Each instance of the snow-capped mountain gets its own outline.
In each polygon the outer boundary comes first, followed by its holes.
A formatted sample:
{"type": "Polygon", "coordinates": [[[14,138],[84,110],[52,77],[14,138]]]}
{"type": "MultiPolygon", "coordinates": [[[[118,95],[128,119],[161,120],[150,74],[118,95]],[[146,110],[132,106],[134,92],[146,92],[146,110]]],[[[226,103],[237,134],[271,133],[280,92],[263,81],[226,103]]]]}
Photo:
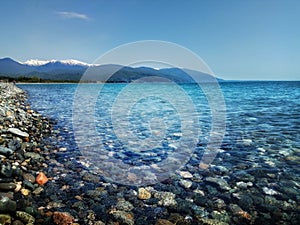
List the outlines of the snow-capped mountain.
{"type": "Polygon", "coordinates": [[[24,62],[19,62],[24,65],[35,66],[40,66],[51,63],[59,63],[69,65],[77,65],[89,67],[87,66],[93,66],[93,64],[90,64],[73,59],[63,60],[54,60],[56,59],[49,60],[45,60],[31,59],[24,62]]]}
{"type": "Polygon", "coordinates": [[[84,78],[89,81],[104,81],[128,83],[148,76],[165,78],[172,81],[181,83],[210,82],[213,80],[211,75],[192,70],[175,68],[155,69],[147,67],[131,67],[111,64],[103,65],[88,64],[74,59],[68,60],[31,60],[21,63],[9,58],[0,59],[0,76],[16,78],[21,76],[30,77],[37,77],[48,80],[80,80],[85,71],[89,69],[88,75],[84,78]],[[196,80],[191,79],[191,75],[197,78],[196,80]]]}
{"type": "Polygon", "coordinates": [[[10,58],[4,58],[0,60],[0,75],[7,75],[13,77],[26,76],[30,77],[31,76],[39,76],[48,79],[55,77],[57,80],[59,76],[66,77],[66,76],[70,77],[74,74],[77,75],[76,79],[78,79],[79,75],[82,75],[86,69],[93,65],[76,60],[72,59],[68,60],[40,60],[32,59],[25,62],[19,62],[14,60],[10,58]]]}

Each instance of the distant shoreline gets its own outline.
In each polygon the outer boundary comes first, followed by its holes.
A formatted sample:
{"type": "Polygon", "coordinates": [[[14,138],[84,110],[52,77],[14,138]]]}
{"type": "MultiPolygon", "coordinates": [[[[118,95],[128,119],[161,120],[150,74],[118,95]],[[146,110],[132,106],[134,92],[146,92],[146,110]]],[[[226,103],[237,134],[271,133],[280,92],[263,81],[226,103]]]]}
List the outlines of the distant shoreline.
{"type": "MultiPolygon", "coordinates": [[[[16,84],[133,84],[133,82],[93,82],[66,82],[54,81],[52,82],[16,82],[16,84]]],[[[225,81],[220,81],[217,83],[234,83],[238,82],[243,83],[243,82],[247,83],[256,82],[300,82],[300,80],[223,80],[225,81]]],[[[171,83],[169,82],[146,82],[142,83],[135,83],[135,84],[154,83],[171,83]]],[[[198,83],[178,83],[181,84],[200,84],[198,83]]],[[[212,83],[210,82],[203,82],[206,83],[212,83]]],[[[176,83],[175,81],[174,83],[176,83]]]]}

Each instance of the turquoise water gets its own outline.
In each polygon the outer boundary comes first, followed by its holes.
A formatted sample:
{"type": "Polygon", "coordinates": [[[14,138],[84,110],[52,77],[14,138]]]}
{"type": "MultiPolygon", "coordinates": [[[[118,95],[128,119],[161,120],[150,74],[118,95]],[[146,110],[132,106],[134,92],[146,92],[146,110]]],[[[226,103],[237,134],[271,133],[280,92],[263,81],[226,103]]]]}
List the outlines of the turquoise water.
{"type": "MultiPolygon", "coordinates": [[[[217,154],[211,163],[208,171],[199,171],[199,166],[210,138],[210,132],[212,128],[212,110],[206,97],[202,90],[196,84],[182,85],[181,90],[186,96],[181,99],[179,90],[170,88],[169,84],[135,84],[134,88],[125,91],[126,84],[88,84],[84,86],[87,91],[83,95],[75,97],[77,85],[73,84],[24,84],[18,85],[29,93],[29,101],[33,108],[57,122],[56,127],[62,131],[63,140],[58,144],[68,147],[69,151],[79,150],[75,140],[83,141],[86,146],[93,146],[93,137],[89,138],[83,134],[76,138],[73,129],[74,118],[72,112],[74,105],[93,120],[95,131],[92,135],[97,136],[101,143],[101,151],[106,152],[115,160],[119,160],[130,166],[146,166],[163,162],[168,156],[176,152],[178,141],[183,140],[189,143],[195,141],[195,145],[190,144],[191,151],[187,161],[182,160],[182,168],[190,172],[201,180],[205,180],[205,176],[222,178],[227,181],[231,189],[232,196],[229,201],[239,204],[246,211],[249,205],[240,203],[243,199],[237,196],[246,195],[251,198],[249,211],[254,210],[258,211],[258,218],[273,209],[265,209],[269,197],[278,201],[275,206],[291,217],[296,214],[300,199],[300,94],[300,82],[228,82],[220,84],[226,106],[226,110],[215,107],[225,115],[226,121],[223,138],[217,154]],[[183,121],[197,125],[196,132],[184,133],[182,125],[183,121]],[[150,90],[157,94],[142,96],[145,92],[150,90]],[[245,183],[246,189],[240,188],[241,182],[245,183]],[[97,95],[95,105],[92,97],[97,95]],[[188,104],[191,99],[193,108],[188,104]],[[100,96],[97,91],[101,88],[100,96]],[[284,208],[285,203],[290,206],[284,208]],[[178,103],[172,103],[170,99],[178,103]],[[188,139],[183,138],[188,135],[188,139]]],[[[224,190],[216,189],[210,186],[211,182],[203,183],[194,182],[209,195],[223,196],[224,190]]],[[[84,117],[76,122],[84,131],[89,126],[84,117]]],[[[98,150],[94,148],[90,153],[94,157],[98,150]]],[[[189,146],[183,141],[185,149],[189,146]]],[[[91,164],[97,164],[91,158],[91,164]]]]}
{"type": "MultiPolygon", "coordinates": [[[[276,167],[294,170],[298,170],[297,162],[287,166],[288,162],[283,161],[283,157],[294,156],[299,156],[300,146],[300,82],[230,82],[221,84],[221,89],[225,99],[226,107],[226,132],[221,149],[226,150],[232,150],[234,155],[241,156],[236,159],[240,163],[246,161],[264,165],[267,159],[269,163],[274,162],[276,167]],[[234,151],[234,145],[244,143],[252,151],[234,151]]],[[[176,106],[185,107],[183,102],[175,106],[156,96],[140,99],[133,104],[131,98],[125,98],[119,95],[126,84],[108,84],[104,85],[86,84],[87,95],[98,95],[95,111],[95,123],[99,134],[105,141],[116,141],[117,137],[114,134],[111,113],[111,109],[117,98],[121,99],[126,104],[132,104],[131,110],[128,119],[130,121],[127,128],[133,130],[138,139],[145,139],[151,135],[151,130],[148,125],[152,118],[160,118],[164,122],[165,136],[172,139],[171,135],[180,132],[180,114],[176,106]],[[102,89],[99,95],[98,92],[100,85],[102,89]]],[[[77,84],[24,84],[19,86],[27,91],[29,95],[29,100],[33,108],[45,115],[57,121],[58,125],[72,134],[72,112],[77,84]]],[[[211,126],[211,110],[206,98],[197,85],[191,85],[182,85],[184,92],[191,98],[198,113],[199,123],[199,143],[206,143],[211,126]]],[[[178,91],[169,89],[169,85],[159,84],[149,84],[154,90],[158,90],[162,97],[165,97],[163,92],[178,91]]],[[[133,90],[139,94],[145,92],[145,84],[136,84],[133,90]]],[[[82,107],[89,101],[89,96],[84,96],[82,107]]],[[[164,151],[161,145],[156,151],[164,151]]],[[[176,93],[171,94],[176,100],[176,93]]],[[[131,158],[125,158],[130,163],[131,158]]],[[[168,143],[161,144],[166,147],[168,143]]]]}

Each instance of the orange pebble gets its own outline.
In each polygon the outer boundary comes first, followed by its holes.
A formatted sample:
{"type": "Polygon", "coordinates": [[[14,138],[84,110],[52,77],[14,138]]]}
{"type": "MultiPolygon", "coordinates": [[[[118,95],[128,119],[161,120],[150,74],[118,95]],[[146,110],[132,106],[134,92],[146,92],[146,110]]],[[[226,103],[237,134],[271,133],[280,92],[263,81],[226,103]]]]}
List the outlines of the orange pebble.
{"type": "Polygon", "coordinates": [[[47,183],[48,179],[46,175],[42,172],[40,172],[36,178],[36,182],[41,185],[45,185],[43,184],[47,183]]]}

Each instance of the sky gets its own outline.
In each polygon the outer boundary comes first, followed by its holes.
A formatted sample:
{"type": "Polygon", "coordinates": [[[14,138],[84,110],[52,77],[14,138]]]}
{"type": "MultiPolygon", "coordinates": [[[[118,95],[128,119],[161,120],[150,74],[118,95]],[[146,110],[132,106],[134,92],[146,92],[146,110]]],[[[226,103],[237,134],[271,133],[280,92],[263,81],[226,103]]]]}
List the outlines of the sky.
{"type": "Polygon", "coordinates": [[[69,0],[1,0],[0,5],[0,58],[9,57],[22,62],[31,59],[47,60],[52,59],[75,59],[89,63],[93,62],[108,51],[123,44],[144,40],[161,40],[175,43],[191,50],[203,59],[217,76],[226,79],[253,80],[300,80],[300,1],[296,0],[194,0],[185,1],[173,0],[69,0]]]}

